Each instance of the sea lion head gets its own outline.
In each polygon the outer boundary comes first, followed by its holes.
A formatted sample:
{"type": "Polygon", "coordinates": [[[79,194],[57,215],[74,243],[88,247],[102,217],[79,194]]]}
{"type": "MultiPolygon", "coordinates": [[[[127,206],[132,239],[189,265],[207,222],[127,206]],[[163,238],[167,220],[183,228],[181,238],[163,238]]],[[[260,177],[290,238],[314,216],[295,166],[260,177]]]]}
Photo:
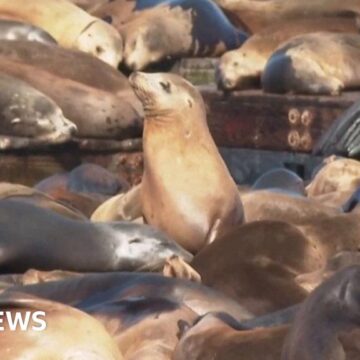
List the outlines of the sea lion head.
{"type": "Polygon", "coordinates": [[[261,73],[265,61],[259,56],[256,53],[245,50],[238,49],[238,50],[229,51],[222,56],[216,70],[216,80],[219,89],[226,90],[253,88],[259,85],[261,73]]]}
{"type": "Polygon", "coordinates": [[[121,36],[114,27],[102,20],[96,20],[92,22],[84,29],[76,40],[75,47],[84,52],[89,53],[116,68],[121,63],[123,52],[123,44],[121,36]]]}
{"type": "Polygon", "coordinates": [[[168,119],[170,121],[173,119],[179,119],[179,116],[175,117],[167,117],[166,115],[177,113],[183,119],[187,119],[187,114],[192,114],[191,118],[194,118],[193,113],[198,114],[197,119],[205,118],[205,106],[202,97],[192,84],[180,76],[174,74],[164,73],[154,73],[150,74],[146,73],[136,72],[131,75],[129,79],[130,83],[139,99],[143,104],[145,115],[147,119],[161,116],[162,120],[168,119]]]}

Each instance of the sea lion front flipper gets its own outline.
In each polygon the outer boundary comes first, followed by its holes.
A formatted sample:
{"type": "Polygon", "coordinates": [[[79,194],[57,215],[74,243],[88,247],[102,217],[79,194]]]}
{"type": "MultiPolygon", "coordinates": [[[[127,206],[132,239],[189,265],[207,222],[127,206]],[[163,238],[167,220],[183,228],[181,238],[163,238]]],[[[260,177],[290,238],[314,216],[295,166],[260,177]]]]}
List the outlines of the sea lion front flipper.
{"type": "Polygon", "coordinates": [[[330,128],[323,136],[316,145],[314,149],[314,155],[336,155],[355,156],[360,153],[360,101],[358,101],[348,110],[336,120],[330,128]]]}
{"type": "Polygon", "coordinates": [[[163,270],[163,275],[166,277],[170,277],[190,280],[191,281],[201,283],[201,275],[181,258],[178,256],[174,255],[166,260],[163,270]]]}

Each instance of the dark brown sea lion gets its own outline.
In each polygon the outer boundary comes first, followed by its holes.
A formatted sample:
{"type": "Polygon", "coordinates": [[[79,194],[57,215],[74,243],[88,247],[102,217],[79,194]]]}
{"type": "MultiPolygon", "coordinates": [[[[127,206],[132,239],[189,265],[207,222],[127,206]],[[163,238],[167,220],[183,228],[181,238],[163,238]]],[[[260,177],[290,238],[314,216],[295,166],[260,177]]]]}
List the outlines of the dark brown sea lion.
{"type": "Polygon", "coordinates": [[[325,360],[332,359],[340,360],[345,359],[350,360],[359,358],[360,354],[360,348],[354,349],[351,355],[345,353],[342,343],[339,340],[339,335],[355,330],[353,334],[353,344],[358,339],[360,327],[360,290],[359,286],[360,282],[360,266],[351,266],[337,273],[315,290],[312,293],[299,310],[293,325],[285,343],[281,358],[283,360],[325,360]]]}
{"type": "Polygon", "coordinates": [[[301,18],[315,17],[320,18],[328,16],[338,16],[353,17],[360,12],[360,6],[357,0],[349,0],[341,2],[337,0],[289,0],[285,1],[281,0],[215,0],[218,5],[222,7],[235,23],[239,26],[246,27],[250,33],[255,33],[280,21],[292,21],[301,18]]]}
{"type": "Polygon", "coordinates": [[[152,8],[142,11],[123,26],[119,30],[124,42],[124,61],[127,67],[132,70],[141,70],[152,64],[157,63],[163,60],[176,59],[182,57],[216,57],[229,50],[239,47],[247,38],[246,34],[234,28],[216,4],[209,0],[170,0],[152,8]]]}
{"type": "Polygon", "coordinates": [[[227,90],[243,89],[260,86],[260,79],[267,62],[275,50],[284,42],[298,35],[322,31],[346,33],[354,33],[358,32],[354,18],[335,17],[317,18],[301,17],[298,19],[279,21],[250,37],[239,49],[227,52],[221,58],[216,71],[218,87],[222,89],[227,90]]]}
{"type": "Polygon", "coordinates": [[[266,66],[262,75],[262,85],[265,91],[270,92],[282,93],[321,94],[335,95],[340,93],[344,90],[352,89],[356,89],[360,87],[360,67],[358,59],[360,59],[360,34],[340,34],[328,32],[319,32],[295,37],[284,43],[273,53],[266,66]]]}
{"type": "Polygon", "coordinates": [[[0,41],[0,62],[2,71],[27,82],[53,99],[63,111],[65,116],[78,125],[78,137],[123,139],[132,138],[141,136],[142,124],[142,110],[141,105],[135,96],[125,77],[119,72],[97,59],[87,54],[38,43],[4,41],[0,41]]]}
{"type": "Polygon", "coordinates": [[[144,172],[141,185],[141,197],[143,214],[147,222],[168,234],[186,249],[194,253],[243,221],[243,210],[236,186],[211,136],[206,121],[205,105],[199,92],[186,80],[174,74],[147,74],[138,72],[131,75],[130,82],[145,109],[145,121],[143,137],[144,161],[144,172]]]}
{"type": "Polygon", "coordinates": [[[52,359],[60,360],[64,359],[113,360],[122,360],[123,358],[112,338],[104,328],[102,324],[92,317],[72,307],[46,300],[31,297],[27,295],[14,293],[9,296],[0,296],[1,317],[3,330],[0,335],[0,357],[7,360],[30,359],[52,359]],[[22,317],[24,323],[23,330],[20,325],[14,327],[14,317],[22,317]]]}
{"type": "Polygon", "coordinates": [[[192,256],[163,234],[149,226],[122,222],[114,223],[93,223],[85,221],[75,221],[30,204],[7,200],[0,200],[0,236],[1,240],[0,249],[0,267],[3,272],[22,272],[32,268],[43,270],[54,270],[58,269],[83,272],[90,271],[109,271],[124,270],[133,271],[148,270],[153,271],[162,270],[166,259],[174,255],[178,255],[187,261],[191,260],[192,256]],[[66,256],[62,255],[66,250],[66,256]]]}
{"type": "Polygon", "coordinates": [[[29,187],[17,184],[4,183],[0,183],[0,199],[9,199],[14,201],[27,202],[55,212],[61,215],[77,220],[86,220],[86,217],[80,212],[73,208],[66,206],[62,203],[58,202],[46,194],[29,187]]]}
{"type": "Polygon", "coordinates": [[[336,192],[345,191],[355,192],[360,185],[360,162],[356,160],[344,158],[329,157],[324,162],[322,167],[315,175],[309,184],[306,189],[308,197],[312,198],[321,195],[327,194],[336,191],[336,192]]]}
{"type": "Polygon", "coordinates": [[[8,75],[6,71],[0,73],[0,110],[2,115],[0,121],[0,150],[4,150],[45,146],[63,143],[69,141],[77,130],[76,126],[66,118],[58,105],[51,99],[44,94],[25,82],[8,75]]]}
{"type": "Polygon", "coordinates": [[[259,190],[246,193],[241,195],[241,199],[244,207],[245,218],[246,222],[250,222],[262,220],[276,220],[283,221],[294,224],[303,224],[314,219],[326,219],[341,214],[342,212],[340,208],[334,208],[323,205],[315,200],[303,197],[289,195],[288,193],[263,190],[259,190]]]}
{"type": "Polygon", "coordinates": [[[0,40],[18,40],[35,41],[47,44],[56,44],[56,40],[52,36],[42,29],[32,25],[25,23],[16,21],[8,20],[0,20],[0,40]]]}
{"type": "Polygon", "coordinates": [[[109,273],[88,274],[71,277],[65,280],[48,282],[33,285],[21,286],[13,286],[3,292],[8,292],[19,291],[56,301],[86,309],[96,305],[116,303],[116,301],[137,298],[157,298],[160,296],[165,299],[183,304],[199,315],[203,315],[209,312],[225,312],[239,321],[246,321],[254,316],[240,304],[221,293],[198,283],[184,280],[171,278],[156,274],[140,273],[113,272],[109,273]]]}
{"type": "Polygon", "coordinates": [[[122,57],[122,43],[121,38],[115,29],[105,22],[90,15],[70,2],[65,0],[35,0],[24,2],[21,0],[8,1],[0,0],[0,17],[27,22],[43,29],[53,36],[60,45],[66,48],[74,48],[90,54],[115,67],[117,67],[122,57]]]}

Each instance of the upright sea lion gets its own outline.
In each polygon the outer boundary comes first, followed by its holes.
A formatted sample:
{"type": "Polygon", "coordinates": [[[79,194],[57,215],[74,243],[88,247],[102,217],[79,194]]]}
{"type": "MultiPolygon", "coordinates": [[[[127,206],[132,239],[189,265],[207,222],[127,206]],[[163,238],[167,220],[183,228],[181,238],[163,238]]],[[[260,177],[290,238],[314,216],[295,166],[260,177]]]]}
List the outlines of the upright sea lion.
{"type": "Polygon", "coordinates": [[[12,294],[8,296],[0,296],[1,317],[3,330],[0,336],[0,357],[7,360],[30,359],[46,359],[61,360],[65,359],[112,360],[122,360],[123,358],[112,338],[100,322],[85,313],[71,307],[51,301],[36,298],[21,294],[12,294]],[[14,329],[14,318],[19,319],[19,314],[22,319],[14,329]],[[26,325],[19,325],[21,323],[26,325]]]}
{"type": "Polygon", "coordinates": [[[315,175],[309,184],[306,189],[308,197],[314,198],[313,197],[334,192],[346,191],[355,192],[360,185],[360,162],[352,159],[329,157],[324,162],[322,167],[315,175]]]}
{"type": "Polygon", "coordinates": [[[46,194],[29,187],[18,184],[4,183],[0,181],[0,199],[10,199],[14,201],[28,202],[33,204],[58,213],[61,215],[77,220],[86,220],[86,217],[82,213],[55,200],[46,194]]]}
{"type": "Polygon", "coordinates": [[[25,23],[16,21],[6,20],[0,20],[0,40],[18,40],[35,41],[47,44],[56,44],[56,40],[52,36],[42,29],[32,25],[25,23]]]}
{"type": "Polygon", "coordinates": [[[232,19],[238,26],[245,27],[250,33],[256,33],[272,25],[277,22],[284,21],[291,21],[305,17],[315,17],[319,18],[329,16],[353,16],[360,13],[360,6],[357,0],[348,0],[339,2],[338,0],[289,0],[285,1],[281,0],[268,0],[264,1],[260,0],[216,0],[214,1],[228,13],[232,19]]]}
{"type": "Polygon", "coordinates": [[[239,47],[247,38],[246,34],[234,28],[216,4],[209,0],[170,0],[153,8],[142,11],[119,29],[124,41],[124,61],[127,67],[132,70],[141,70],[150,65],[169,58],[174,59],[186,56],[191,57],[219,56],[226,51],[239,47]]]}
{"type": "Polygon", "coordinates": [[[325,18],[302,18],[277,22],[252,36],[237,50],[229,51],[222,56],[216,70],[217,83],[220,89],[228,90],[243,89],[260,86],[260,79],[267,62],[275,50],[284,42],[298,35],[322,31],[346,33],[354,33],[358,32],[354,18],[335,17],[325,18]]]}
{"type": "Polygon", "coordinates": [[[174,255],[178,255],[188,261],[192,258],[190,254],[160,232],[148,226],[123,222],[113,223],[95,223],[71,220],[31,204],[8,200],[0,200],[0,236],[2,240],[0,247],[0,267],[3,272],[19,272],[34,268],[41,270],[53,270],[58,269],[74,271],[113,271],[117,270],[152,271],[162,270],[166,259],[174,255]],[[65,250],[67,256],[62,256],[65,250]]]}
{"type": "Polygon", "coordinates": [[[67,48],[74,48],[86,52],[95,56],[116,68],[122,59],[122,41],[119,35],[113,27],[105,22],[90,15],[70,2],[65,0],[34,0],[30,1],[14,0],[12,1],[0,0],[0,18],[7,18],[27,22],[43,29],[53,36],[60,45],[67,48]]]}
{"type": "Polygon", "coordinates": [[[186,80],[174,74],[156,74],[134,73],[130,78],[130,82],[144,107],[145,119],[143,138],[144,160],[144,172],[141,185],[141,197],[143,214],[147,222],[168,234],[186,249],[194,253],[224,234],[237,225],[243,223],[243,210],[237,188],[222,159],[208,129],[204,102],[199,92],[186,80]]]}
{"type": "Polygon", "coordinates": [[[292,194],[296,194],[301,196],[305,195],[305,188],[303,179],[301,178],[295,173],[289,170],[282,168],[277,168],[266,172],[256,180],[252,187],[253,190],[259,190],[264,189],[281,191],[292,194]]]}
{"type": "Polygon", "coordinates": [[[296,37],[284,43],[274,52],[267,63],[262,76],[262,85],[265,91],[269,92],[284,93],[288,92],[306,94],[321,94],[336,95],[347,89],[356,89],[360,87],[360,34],[342,34],[326,32],[320,32],[296,37]]]}
{"type": "Polygon", "coordinates": [[[8,74],[19,78],[27,82],[53,99],[61,108],[66,116],[78,126],[78,137],[101,138],[109,138],[121,140],[141,136],[142,124],[142,110],[141,105],[135,96],[125,77],[117,71],[99,60],[87,54],[38,43],[0,41],[0,61],[2,70],[8,74]]]}
{"type": "Polygon", "coordinates": [[[0,119],[0,150],[14,149],[44,146],[63,143],[70,140],[77,130],[77,127],[65,117],[62,111],[54,101],[25,82],[1,72],[0,75],[0,109],[2,115],[0,119]]]}
{"type": "Polygon", "coordinates": [[[299,310],[289,335],[284,346],[281,359],[284,360],[301,360],[305,359],[314,360],[343,359],[357,359],[360,355],[360,349],[357,349],[356,356],[346,356],[344,349],[339,339],[339,335],[345,332],[347,333],[354,329],[357,329],[357,334],[354,338],[359,335],[360,313],[360,266],[353,266],[345,269],[339,272],[316,289],[312,293],[299,310]]]}

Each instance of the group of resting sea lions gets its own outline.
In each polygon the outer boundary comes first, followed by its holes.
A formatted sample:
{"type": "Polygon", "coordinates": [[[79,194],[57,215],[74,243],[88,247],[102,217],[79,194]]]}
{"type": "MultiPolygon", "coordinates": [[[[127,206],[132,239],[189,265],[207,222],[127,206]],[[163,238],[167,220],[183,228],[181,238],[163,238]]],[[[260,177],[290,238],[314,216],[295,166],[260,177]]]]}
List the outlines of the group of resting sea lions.
{"type": "Polygon", "coordinates": [[[198,89],[175,73],[138,72],[165,61],[194,56],[219,56],[231,49],[219,62],[218,75],[225,89],[262,81],[265,90],[334,94],[347,87],[356,87],[360,73],[357,69],[360,46],[356,17],[360,10],[359,0],[261,0],[111,0],[0,0],[0,150],[28,148],[84,139],[125,141],[142,136],[143,172],[140,184],[130,184],[123,175],[89,163],[44,179],[32,187],[0,182],[0,359],[9,360],[210,360],[359,360],[360,353],[360,162],[333,154],[357,155],[360,151],[358,103],[336,122],[318,144],[317,152],[329,155],[308,182],[284,167],[263,173],[252,185],[235,184],[208,129],[205,103],[198,89]],[[11,316],[34,314],[44,311],[46,326],[44,330],[13,328],[11,316]],[[134,72],[128,78],[117,69],[121,65],[134,72]],[[235,77],[241,69],[240,79],[226,78],[228,68],[235,77]]]}

